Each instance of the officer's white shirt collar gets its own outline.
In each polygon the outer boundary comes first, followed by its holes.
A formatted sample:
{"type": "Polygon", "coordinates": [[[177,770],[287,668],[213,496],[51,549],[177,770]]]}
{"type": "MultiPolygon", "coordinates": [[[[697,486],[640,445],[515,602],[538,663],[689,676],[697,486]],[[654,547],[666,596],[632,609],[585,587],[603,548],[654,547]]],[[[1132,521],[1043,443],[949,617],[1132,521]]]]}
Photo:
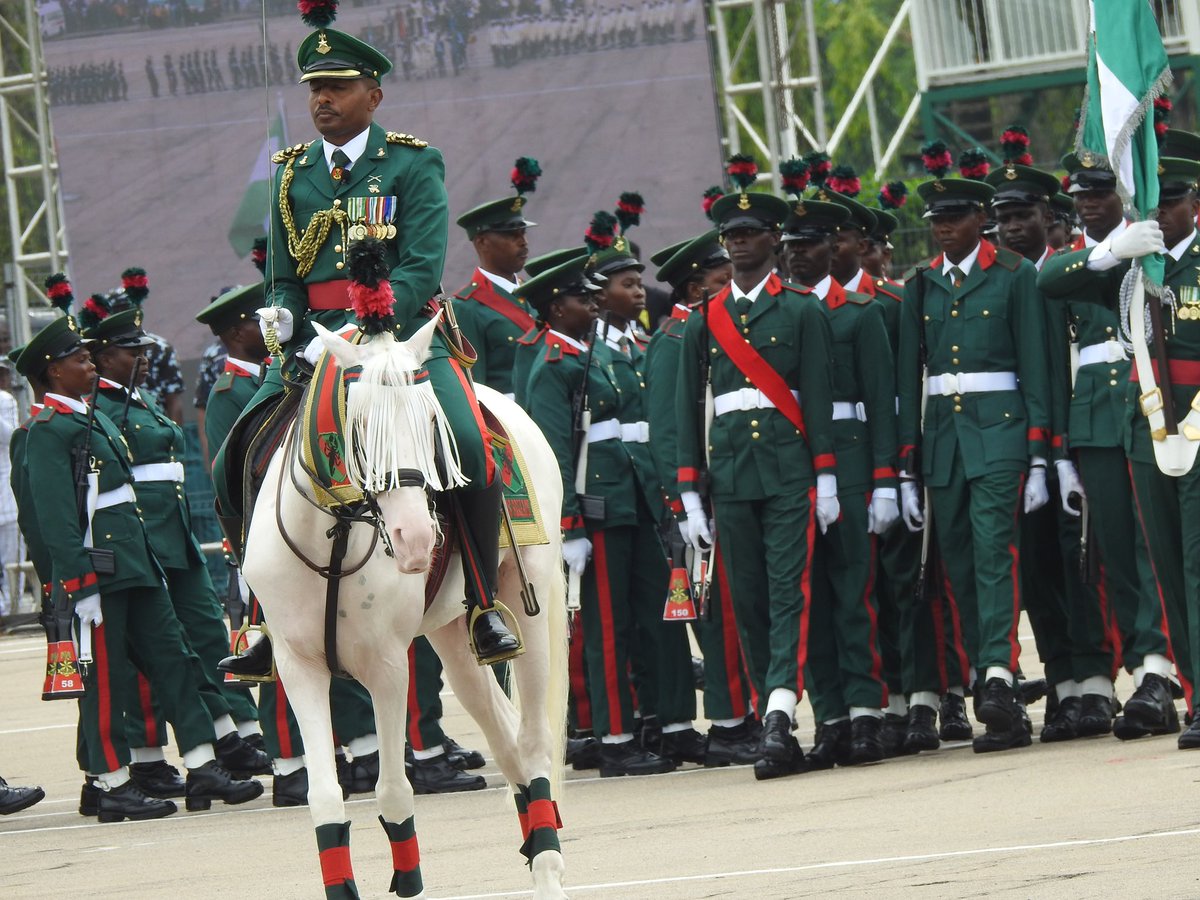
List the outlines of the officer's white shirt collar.
{"type": "Polygon", "coordinates": [[[332,156],[335,150],[340,149],[346,154],[350,161],[348,166],[352,167],[365,152],[370,130],[368,125],[368,128],[340,147],[332,144],[327,141],[323,141],[323,148],[327,166],[332,171],[333,167],[332,156]]]}
{"type": "Polygon", "coordinates": [[[88,407],[85,401],[52,392],[46,392],[44,396],[45,400],[53,400],[69,408],[73,411],[83,414],[87,414],[88,407]]]}
{"type": "Polygon", "coordinates": [[[964,279],[969,275],[978,257],[982,245],[981,241],[961,262],[955,263],[951,262],[948,257],[943,254],[942,275],[949,276],[951,268],[956,267],[962,271],[964,279]]]}
{"type": "Polygon", "coordinates": [[[863,280],[866,276],[864,271],[861,267],[855,275],[843,285],[846,291],[851,292],[857,292],[863,280]]]}
{"type": "Polygon", "coordinates": [[[1186,238],[1167,250],[1167,254],[1175,261],[1178,262],[1189,248],[1192,243],[1197,237],[1197,232],[1195,228],[1186,238]]]}
{"type": "Polygon", "coordinates": [[[587,344],[577,340],[553,329],[550,329],[549,333],[555,336],[563,342],[572,347],[582,352],[587,352],[588,348],[587,344]]]}
{"type": "Polygon", "coordinates": [[[479,267],[479,271],[493,284],[511,294],[515,294],[520,284],[520,281],[511,281],[503,277],[487,271],[479,267]]]}
{"type": "Polygon", "coordinates": [[[261,377],[262,369],[261,364],[251,362],[227,356],[226,360],[227,364],[233,365],[245,371],[249,374],[255,377],[261,377]]]}
{"type": "Polygon", "coordinates": [[[748,292],[743,292],[733,280],[730,281],[731,294],[735,300],[743,298],[749,299],[751,303],[755,302],[762,290],[773,273],[773,270],[748,292]]]}
{"type": "Polygon", "coordinates": [[[618,329],[598,320],[596,324],[597,332],[602,335],[609,346],[614,349],[621,349],[621,339],[626,338],[630,346],[636,343],[636,336],[631,322],[626,324],[625,329],[618,329]]]}
{"type": "Polygon", "coordinates": [[[1046,261],[1055,252],[1053,248],[1047,245],[1041,256],[1034,264],[1037,271],[1041,271],[1046,261]]]}
{"type": "MultiPolygon", "coordinates": [[[[126,390],[126,386],[117,382],[115,382],[100,375],[100,380],[103,386],[115,389],[126,390]]],[[[135,387],[132,393],[132,399],[140,401],[141,399],[138,391],[135,387]]]]}
{"type": "Polygon", "coordinates": [[[1111,242],[1112,239],[1123,233],[1128,224],[1125,219],[1122,219],[1117,226],[1112,229],[1103,239],[1099,240],[1092,237],[1088,234],[1086,230],[1083,232],[1084,246],[1086,248],[1094,247],[1099,244],[1102,240],[1111,242]]]}

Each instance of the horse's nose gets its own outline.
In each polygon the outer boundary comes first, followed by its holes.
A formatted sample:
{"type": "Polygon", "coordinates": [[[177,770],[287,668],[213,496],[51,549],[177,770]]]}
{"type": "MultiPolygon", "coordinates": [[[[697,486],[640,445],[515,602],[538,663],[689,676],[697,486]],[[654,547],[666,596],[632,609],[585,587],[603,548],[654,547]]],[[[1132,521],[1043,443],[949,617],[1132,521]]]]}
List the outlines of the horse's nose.
{"type": "Polygon", "coordinates": [[[427,571],[431,563],[434,544],[434,536],[432,527],[392,528],[391,538],[398,568],[405,574],[417,574],[427,571]]]}

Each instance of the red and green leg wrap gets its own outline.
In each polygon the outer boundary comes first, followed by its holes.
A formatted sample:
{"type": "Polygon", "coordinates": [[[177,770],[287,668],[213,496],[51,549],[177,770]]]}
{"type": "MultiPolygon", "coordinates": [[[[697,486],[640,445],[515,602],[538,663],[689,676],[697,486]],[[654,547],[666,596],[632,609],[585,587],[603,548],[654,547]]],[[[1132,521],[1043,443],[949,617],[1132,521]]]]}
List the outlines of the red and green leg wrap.
{"type": "Polygon", "coordinates": [[[414,817],[410,816],[400,824],[388,822],[381,815],[379,819],[390,842],[394,871],[389,890],[401,897],[415,897],[421,894],[423,890],[418,842],[416,837],[414,817]]]}
{"type": "Polygon", "coordinates": [[[317,826],[316,833],[322,877],[324,882],[326,900],[359,900],[360,895],[357,890],[353,874],[349,846],[350,822],[317,826]]]}
{"type": "Polygon", "coordinates": [[[549,780],[545,778],[534,778],[529,786],[518,785],[515,800],[524,840],[520,850],[531,867],[535,855],[548,850],[562,850],[556,833],[562,826],[556,803],[552,800],[549,780]]]}

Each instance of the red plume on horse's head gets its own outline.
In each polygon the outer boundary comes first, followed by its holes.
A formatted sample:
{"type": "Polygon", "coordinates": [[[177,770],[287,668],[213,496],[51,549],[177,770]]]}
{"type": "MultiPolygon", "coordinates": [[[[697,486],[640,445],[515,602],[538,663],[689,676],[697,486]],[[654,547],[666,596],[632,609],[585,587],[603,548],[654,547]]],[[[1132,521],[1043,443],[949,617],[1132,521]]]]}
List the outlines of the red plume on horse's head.
{"type": "Polygon", "coordinates": [[[351,243],[346,255],[350,284],[348,291],[352,307],[364,332],[368,334],[376,334],[391,330],[395,323],[394,314],[395,299],[389,279],[390,271],[386,258],[386,246],[383,241],[376,238],[368,237],[351,243]]]}

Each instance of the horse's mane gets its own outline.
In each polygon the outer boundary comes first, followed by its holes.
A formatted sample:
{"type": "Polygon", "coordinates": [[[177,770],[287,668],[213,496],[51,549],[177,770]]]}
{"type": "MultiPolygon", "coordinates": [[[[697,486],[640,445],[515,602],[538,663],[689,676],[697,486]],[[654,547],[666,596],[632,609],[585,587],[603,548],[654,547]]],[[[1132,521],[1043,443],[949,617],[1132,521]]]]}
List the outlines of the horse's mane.
{"type": "Polygon", "coordinates": [[[393,487],[393,475],[400,469],[414,468],[422,472],[431,488],[440,491],[464,485],[469,480],[462,474],[456,441],[445,414],[437,400],[422,359],[417,358],[406,345],[385,332],[370,339],[359,379],[351,384],[347,401],[346,468],[350,479],[367,492],[383,492],[393,487]]]}

